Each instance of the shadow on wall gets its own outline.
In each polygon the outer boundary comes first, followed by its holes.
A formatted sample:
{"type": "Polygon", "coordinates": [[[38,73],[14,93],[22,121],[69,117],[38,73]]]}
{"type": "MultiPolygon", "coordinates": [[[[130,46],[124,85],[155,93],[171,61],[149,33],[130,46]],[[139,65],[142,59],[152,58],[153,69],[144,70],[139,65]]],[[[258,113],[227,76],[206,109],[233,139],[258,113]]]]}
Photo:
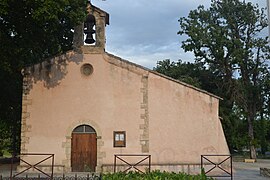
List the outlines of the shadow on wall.
{"type": "Polygon", "coordinates": [[[43,82],[44,87],[48,89],[53,88],[57,86],[61,83],[61,81],[65,76],[68,72],[67,71],[67,65],[71,62],[78,64],[83,61],[83,54],[77,53],[74,51],[70,51],[60,56],[59,56],[45,60],[43,62],[27,67],[22,70],[22,73],[24,77],[23,84],[23,91],[24,95],[27,95],[33,87],[33,84],[38,82],[39,81],[43,82]]]}

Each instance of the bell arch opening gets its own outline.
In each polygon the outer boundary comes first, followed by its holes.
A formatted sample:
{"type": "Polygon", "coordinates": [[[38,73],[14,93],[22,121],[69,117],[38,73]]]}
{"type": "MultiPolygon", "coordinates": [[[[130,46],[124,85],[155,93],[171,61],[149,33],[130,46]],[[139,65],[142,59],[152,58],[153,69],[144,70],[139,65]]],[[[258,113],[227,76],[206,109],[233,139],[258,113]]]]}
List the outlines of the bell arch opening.
{"type": "Polygon", "coordinates": [[[96,24],[95,16],[91,14],[88,14],[84,23],[84,32],[86,36],[85,41],[83,41],[87,44],[94,44],[94,46],[96,42],[95,38],[96,40],[96,32],[95,28],[96,24]]]}

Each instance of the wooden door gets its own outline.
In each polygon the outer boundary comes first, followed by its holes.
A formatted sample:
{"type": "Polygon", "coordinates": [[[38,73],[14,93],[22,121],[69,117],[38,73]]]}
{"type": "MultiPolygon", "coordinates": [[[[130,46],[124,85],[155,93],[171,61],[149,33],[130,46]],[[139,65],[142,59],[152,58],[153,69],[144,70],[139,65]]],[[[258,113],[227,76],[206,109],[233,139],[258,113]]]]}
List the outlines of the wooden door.
{"type": "Polygon", "coordinates": [[[97,164],[97,146],[96,133],[72,133],[71,154],[71,161],[72,171],[75,172],[86,172],[84,171],[91,172],[89,171],[94,172],[97,164]]]}

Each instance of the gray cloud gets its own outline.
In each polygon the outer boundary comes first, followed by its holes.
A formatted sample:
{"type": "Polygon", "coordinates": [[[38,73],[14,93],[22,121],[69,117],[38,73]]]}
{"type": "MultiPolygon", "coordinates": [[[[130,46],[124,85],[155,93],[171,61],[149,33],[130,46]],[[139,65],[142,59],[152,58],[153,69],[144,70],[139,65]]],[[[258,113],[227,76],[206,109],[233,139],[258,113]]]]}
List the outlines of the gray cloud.
{"type": "MultiPolygon", "coordinates": [[[[138,64],[142,65],[151,69],[155,66],[157,61],[166,59],[170,59],[174,61],[181,59],[187,61],[193,61],[194,57],[192,53],[185,53],[181,48],[181,42],[185,37],[178,36],[179,24],[178,20],[180,17],[187,16],[190,10],[193,10],[201,4],[207,7],[210,5],[210,0],[132,0],[108,0],[104,1],[96,0],[92,0],[92,3],[96,6],[104,10],[110,14],[110,24],[106,29],[106,51],[138,64]]],[[[266,3],[261,0],[249,0],[256,3],[260,3],[261,6],[266,6],[266,3]]]]}

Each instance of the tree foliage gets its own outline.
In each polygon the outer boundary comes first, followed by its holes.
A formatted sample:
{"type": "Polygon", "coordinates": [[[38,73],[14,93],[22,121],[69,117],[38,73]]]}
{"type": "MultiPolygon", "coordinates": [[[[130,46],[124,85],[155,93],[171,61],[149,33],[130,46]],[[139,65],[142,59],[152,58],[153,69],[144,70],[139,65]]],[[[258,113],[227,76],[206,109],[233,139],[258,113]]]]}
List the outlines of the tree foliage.
{"type": "Polygon", "coordinates": [[[200,63],[197,63],[183,62],[180,60],[177,62],[172,62],[168,59],[165,60],[157,62],[157,66],[153,69],[156,71],[163,74],[173,78],[192,85],[196,87],[200,88],[212,93],[216,93],[217,87],[215,81],[219,81],[217,76],[214,74],[208,69],[200,63]]]}
{"type": "Polygon", "coordinates": [[[251,157],[256,158],[254,139],[254,121],[258,119],[260,112],[265,108],[266,102],[264,101],[269,101],[269,96],[265,99],[267,93],[264,89],[266,86],[266,79],[269,75],[269,68],[266,61],[269,61],[270,50],[268,44],[267,37],[262,37],[260,32],[268,26],[266,16],[263,9],[259,9],[258,5],[253,5],[252,3],[238,0],[212,0],[210,8],[206,9],[201,5],[195,10],[190,11],[189,16],[180,18],[180,28],[179,35],[185,34],[189,37],[183,42],[182,47],[185,51],[191,51],[195,54],[197,62],[201,62],[208,66],[210,70],[222,79],[222,83],[219,84],[220,90],[222,90],[225,98],[229,100],[230,108],[236,107],[240,109],[245,119],[248,123],[249,146],[251,151],[251,157]]]}
{"type": "Polygon", "coordinates": [[[0,73],[1,87],[0,92],[2,95],[0,101],[0,135],[0,152],[3,148],[3,139],[12,138],[12,132],[15,132],[17,145],[17,153],[19,148],[21,110],[22,88],[22,82],[21,69],[26,66],[39,62],[43,59],[68,50],[72,48],[73,32],[73,27],[84,20],[86,11],[86,0],[48,0],[44,1],[28,0],[1,0],[0,5],[0,62],[0,73]]]}

